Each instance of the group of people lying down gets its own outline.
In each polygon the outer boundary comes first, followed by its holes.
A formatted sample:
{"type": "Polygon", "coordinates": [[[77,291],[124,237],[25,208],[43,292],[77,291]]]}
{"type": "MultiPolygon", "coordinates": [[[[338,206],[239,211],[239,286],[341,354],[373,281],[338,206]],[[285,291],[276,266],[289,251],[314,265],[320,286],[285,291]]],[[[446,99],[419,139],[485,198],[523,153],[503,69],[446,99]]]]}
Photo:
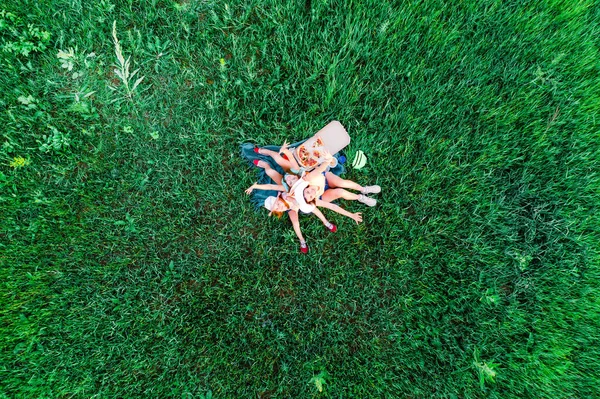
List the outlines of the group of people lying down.
{"type": "Polygon", "coordinates": [[[285,171],[283,175],[273,168],[269,162],[257,158],[252,161],[255,166],[263,169],[275,184],[254,184],[246,190],[246,194],[250,194],[255,190],[269,190],[277,192],[277,196],[267,196],[261,204],[270,211],[269,215],[275,215],[280,218],[283,213],[287,213],[292,223],[295,232],[300,242],[300,251],[304,254],[308,253],[308,246],[302,234],[299,223],[298,212],[315,214],[330,232],[335,232],[338,228],[324,216],[319,207],[328,209],[353,219],[358,225],[362,220],[362,214],[349,212],[331,202],[338,199],[355,200],[372,207],[376,205],[377,200],[366,195],[379,193],[381,189],[379,185],[362,186],[352,181],[344,179],[329,170],[337,161],[333,156],[325,151],[322,157],[323,161],[310,172],[305,171],[296,161],[286,142],[278,151],[256,147],[252,148],[255,154],[270,158],[285,171]],[[347,190],[359,191],[359,195],[347,190]]]}

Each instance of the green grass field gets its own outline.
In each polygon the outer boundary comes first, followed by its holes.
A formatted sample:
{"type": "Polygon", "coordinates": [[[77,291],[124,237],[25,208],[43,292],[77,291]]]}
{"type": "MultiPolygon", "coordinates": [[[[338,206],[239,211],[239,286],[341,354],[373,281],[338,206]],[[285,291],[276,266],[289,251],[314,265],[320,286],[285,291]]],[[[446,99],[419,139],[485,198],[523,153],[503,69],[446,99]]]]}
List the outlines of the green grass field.
{"type": "Polygon", "coordinates": [[[3,0],[0,12],[0,398],[600,398],[600,261],[600,5],[596,0],[482,1],[369,1],[313,0],[307,11],[306,1],[114,0],[3,0]],[[341,201],[347,210],[363,212],[363,224],[325,211],[340,230],[331,235],[314,216],[300,219],[312,252],[301,255],[289,220],[267,218],[267,210],[254,211],[244,191],[258,175],[239,155],[240,143],[275,144],[307,138],[334,118],[342,122],[353,139],[346,151],[350,162],[359,149],[370,158],[364,169],[348,169],[344,177],[384,188],[376,208],[341,201]],[[113,38],[113,20],[124,61],[131,57],[126,81],[113,38]]]}

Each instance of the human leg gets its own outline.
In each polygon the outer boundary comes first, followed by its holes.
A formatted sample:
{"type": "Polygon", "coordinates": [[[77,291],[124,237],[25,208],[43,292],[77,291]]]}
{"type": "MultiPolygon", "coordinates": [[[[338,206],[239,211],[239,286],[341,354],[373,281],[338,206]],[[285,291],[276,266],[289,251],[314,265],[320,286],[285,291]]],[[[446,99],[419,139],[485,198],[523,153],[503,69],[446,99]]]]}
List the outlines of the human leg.
{"type": "Polygon", "coordinates": [[[336,232],[338,227],[334,224],[329,222],[327,219],[320,210],[316,207],[315,208],[312,213],[318,217],[323,223],[326,228],[331,232],[336,232]]]}
{"type": "Polygon", "coordinates": [[[342,188],[331,188],[326,190],[322,196],[321,199],[326,202],[331,202],[337,199],[342,198],[348,200],[356,200],[369,206],[375,206],[377,202],[374,198],[370,198],[363,194],[358,194],[352,193],[342,188]]]}
{"type": "Polygon", "coordinates": [[[263,148],[259,148],[258,151],[259,154],[269,156],[280,166],[286,171],[290,171],[293,167],[292,163],[288,160],[282,157],[278,152],[263,148]]]}
{"type": "Polygon", "coordinates": [[[325,176],[328,184],[330,187],[334,188],[338,187],[343,188],[355,190],[360,192],[363,194],[375,193],[379,193],[381,190],[380,186],[376,185],[370,186],[362,186],[357,183],[350,180],[343,179],[340,177],[328,171],[325,176]]]}
{"type": "Polygon", "coordinates": [[[321,198],[324,202],[331,202],[340,198],[348,200],[358,200],[359,195],[346,190],[342,188],[330,188],[324,192],[321,198]]]}
{"type": "Polygon", "coordinates": [[[270,164],[266,162],[261,160],[256,160],[258,161],[254,163],[257,167],[265,169],[265,173],[277,184],[282,184],[282,180],[283,176],[270,166],[270,164]]]}
{"type": "Polygon", "coordinates": [[[331,172],[326,172],[325,176],[327,183],[331,188],[343,188],[361,191],[364,187],[354,182],[353,181],[344,179],[336,175],[331,172]]]}
{"type": "Polygon", "coordinates": [[[287,212],[290,219],[292,223],[295,233],[300,241],[300,251],[305,254],[308,252],[308,247],[304,238],[301,231],[299,223],[298,214],[296,211],[290,210],[291,211],[287,212]]]}

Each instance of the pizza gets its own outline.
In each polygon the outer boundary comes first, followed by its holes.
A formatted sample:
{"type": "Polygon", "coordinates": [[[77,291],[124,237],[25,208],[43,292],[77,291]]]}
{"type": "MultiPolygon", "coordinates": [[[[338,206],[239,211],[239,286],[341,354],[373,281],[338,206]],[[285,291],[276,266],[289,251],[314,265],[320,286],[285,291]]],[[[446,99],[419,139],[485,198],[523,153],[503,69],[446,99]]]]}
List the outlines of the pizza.
{"type": "Polygon", "coordinates": [[[309,152],[304,145],[299,146],[298,155],[302,164],[307,165],[307,161],[308,161],[310,157],[310,153],[309,152]]]}
{"type": "Polygon", "coordinates": [[[298,147],[298,151],[297,153],[301,164],[305,167],[311,168],[317,165],[323,154],[323,147],[322,149],[323,142],[321,138],[317,138],[315,142],[311,145],[308,143],[309,148],[304,144],[298,147]]]}

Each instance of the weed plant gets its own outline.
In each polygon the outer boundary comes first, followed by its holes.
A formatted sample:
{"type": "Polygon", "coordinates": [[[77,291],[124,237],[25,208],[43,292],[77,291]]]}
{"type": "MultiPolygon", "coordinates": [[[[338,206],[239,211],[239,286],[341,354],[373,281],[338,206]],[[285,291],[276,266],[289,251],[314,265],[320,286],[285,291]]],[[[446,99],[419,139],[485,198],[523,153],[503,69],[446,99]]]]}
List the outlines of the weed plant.
{"type": "Polygon", "coordinates": [[[596,1],[335,1],[141,1],[7,0],[0,7],[0,282],[0,398],[156,397],[247,398],[598,398],[600,330],[598,288],[600,105],[599,60],[600,8],[596,1]],[[384,187],[376,208],[342,202],[349,211],[363,211],[363,225],[328,213],[340,229],[332,236],[312,217],[301,218],[312,252],[301,256],[290,223],[253,210],[243,191],[257,176],[238,155],[240,143],[274,144],[306,138],[333,119],[342,121],[351,136],[348,159],[361,149],[370,158],[366,168],[346,171],[347,178],[384,187]]]}

